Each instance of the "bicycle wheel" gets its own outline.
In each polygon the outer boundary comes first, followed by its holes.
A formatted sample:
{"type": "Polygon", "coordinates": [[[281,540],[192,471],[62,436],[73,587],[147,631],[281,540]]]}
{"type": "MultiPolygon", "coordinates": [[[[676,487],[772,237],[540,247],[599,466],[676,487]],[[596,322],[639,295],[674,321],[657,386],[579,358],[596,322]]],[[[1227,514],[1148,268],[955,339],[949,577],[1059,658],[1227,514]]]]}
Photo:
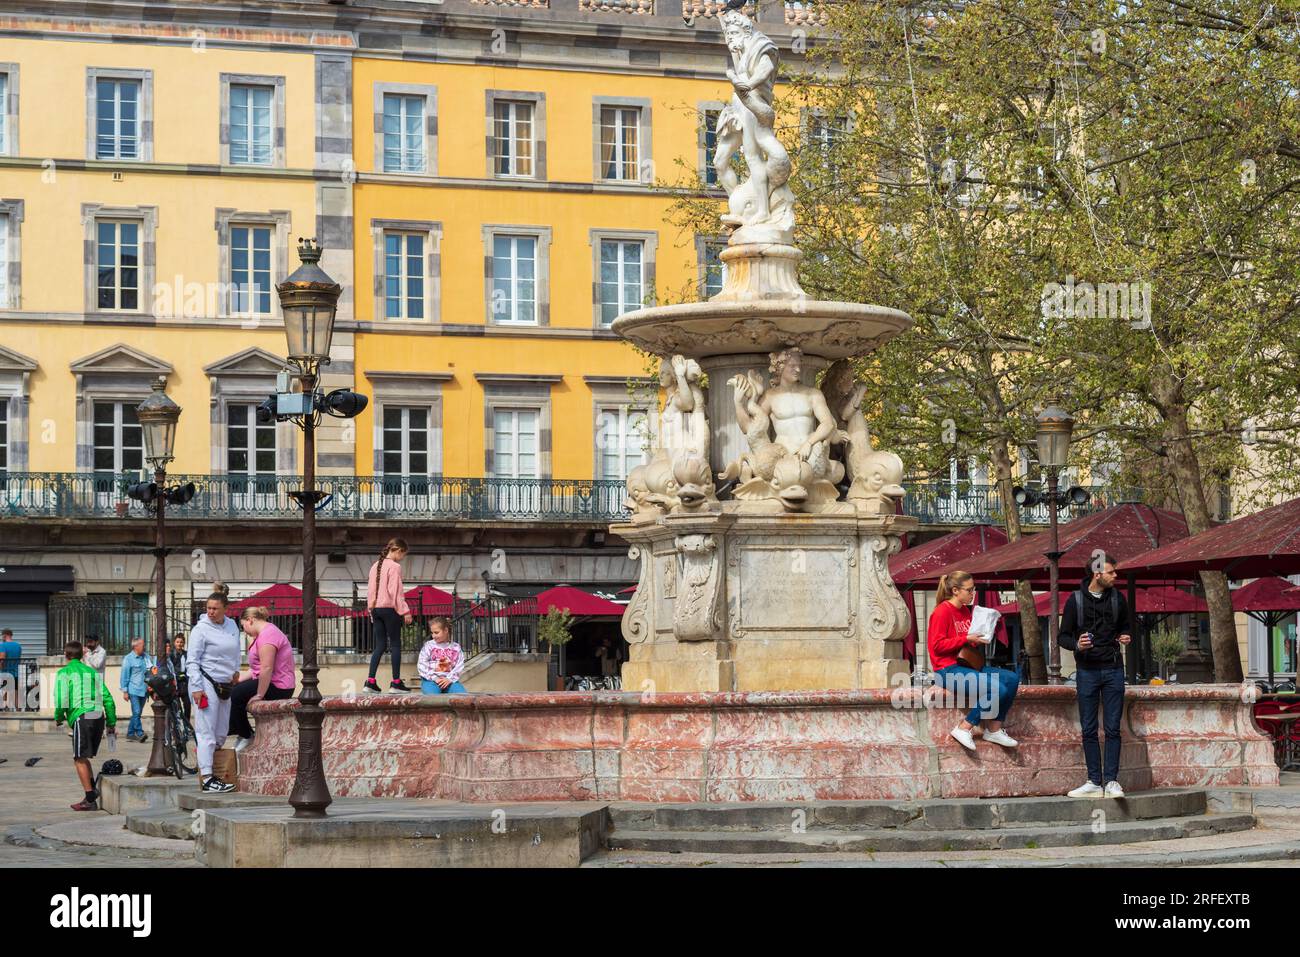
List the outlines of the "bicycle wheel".
{"type": "Polygon", "coordinates": [[[187,773],[192,775],[198,772],[196,754],[191,756],[190,744],[193,739],[193,732],[188,726],[179,708],[173,705],[169,717],[168,726],[171,756],[173,769],[179,780],[187,773]]]}

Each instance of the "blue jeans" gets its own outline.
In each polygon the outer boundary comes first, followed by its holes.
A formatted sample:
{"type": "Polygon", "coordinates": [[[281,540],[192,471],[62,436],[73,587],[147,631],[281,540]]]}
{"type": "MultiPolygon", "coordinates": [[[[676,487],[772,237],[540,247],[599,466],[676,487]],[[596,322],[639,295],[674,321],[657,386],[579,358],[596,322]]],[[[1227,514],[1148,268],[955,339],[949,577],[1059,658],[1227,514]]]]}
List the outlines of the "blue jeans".
{"type": "Polygon", "coordinates": [[[444,690],[434,681],[421,678],[421,688],[422,694],[430,695],[443,694],[468,693],[462,684],[458,681],[451,684],[444,690]]]}
{"type": "Polygon", "coordinates": [[[959,694],[959,704],[976,703],[966,716],[966,721],[973,726],[978,726],[981,720],[1004,721],[1012,704],[1019,685],[1019,678],[1014,672],[990,666],[977,671],[962,664],[954,664],[935,672],[936,683],[947,690],[959,694]]]}
{"type": "Polygon", "coordinates": [[[128,728],[128,736],[143,736],[144,734],[141,717],[146,700],[145,696],[130,695],[131,712],[131,716],[128,728]]]}
{"type": "Polygon", "coordinates": [[[1121,744],[1121,723],[1123,711],[1125,675],[1122,667],[1102,669],[1077,668],[1075,678],[1084,754],[1090,781],[1100,786],[1118,779],[1121,744]],[[1101,749],[1098,738],[1098,708],[1100,704],[1105,736],[1104,778],[1101,749]]]}

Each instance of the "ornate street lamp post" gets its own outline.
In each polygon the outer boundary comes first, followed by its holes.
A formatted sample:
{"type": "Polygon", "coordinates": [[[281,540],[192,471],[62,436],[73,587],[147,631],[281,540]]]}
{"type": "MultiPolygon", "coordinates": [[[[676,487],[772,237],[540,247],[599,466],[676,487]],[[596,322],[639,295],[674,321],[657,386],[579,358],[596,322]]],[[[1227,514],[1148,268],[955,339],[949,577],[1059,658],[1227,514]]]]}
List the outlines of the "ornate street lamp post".
{"type": "MultiPolygon", "coordinates": [[[[167,466],[174,458],[176,428],[182,409],[165,394],[166,378],[160,376],[156,381],[154,391],[137,407],[136,414],[142,430],[146,460],[154,470],[153,483],[138,483],[128,488],[128,495],[155,508],[155,628],[156,650],[160,666],[168,652],[167,620],[165,598],[166,579],[165,574],[165,509],[170,493],[165,487],[167,466]]],[[[166,705],[155,695],[152,705],[154,721],[154,739],[147,771],[148,776],[168,775],[172,773],[164,743],[165,739],[166,705]]],[[[179,490],[172,490],[171,498],[179,503],[179,490]]]]}
{"type": "Polygon", "coordinates": [[[1059,560],[1061,556],[1059,540],[1058,509],[1066,505],[1082,505],[1088,501],[1088,493],[1075,485],[1062,492],[1058,487],[1060,471],[1066,466],[1074,421],[1072,417],[1052,402],[1037,417],[1036,440],[1039,464],[1047,471],[1047,492],[1018,486],[1013,489],[1013,499],[1019,507],[1029,507],[1047,503],[1049,519],[1049,578],[1050,600],[1048,674],[1049,684],[1060,685],[1059,612],[1059,560]]]}
{"type": "Polygon", "coordinates": [[[1050,541],[1049,562],[1050,617],[1049,622],[1049,654],[1048,680],[1050,685],[1059,685],[1061,681],[1061,666],[1059,640],[1059,559],[1058,486],[1060,471],[1066,466],[1074,421],[1072,417],[1054,404],[1050,404],[1038,415],[1036,437],[1039,461],[1047,472],[1050,541]]]}
{"type": "Polygon", "coordinates": [[[332,334],[341,288],[319,266],[321,249],[314,239],[299,242],[300,267],[277,286],[288,346],[288,357],[301,384],[301,393],[311,399],[300,418],[294,418],[304,432],[303,487],[297,497],[304,514],[303,543],[303,687],[296,712],[299,738],[299,751],[295,780],[289,799],[296,818],[322,818],[332,800],[322,766],[322,731],[324,712],[318,687],[317,638],[317,596],[315,510],[319,496],[315,488],[315,397],[320,365],[328,364],[332,334]]]}

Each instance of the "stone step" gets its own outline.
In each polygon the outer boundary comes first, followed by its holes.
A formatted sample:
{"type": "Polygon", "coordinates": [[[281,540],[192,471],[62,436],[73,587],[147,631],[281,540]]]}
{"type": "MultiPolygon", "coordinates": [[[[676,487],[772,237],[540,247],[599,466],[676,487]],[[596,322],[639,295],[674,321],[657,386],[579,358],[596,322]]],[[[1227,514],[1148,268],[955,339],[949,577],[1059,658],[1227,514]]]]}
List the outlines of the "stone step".
{"type": "Polygon", "coordinates": [[[155,809],[128,812],[125,817],[125,827],[133,833],[151,837],[167,838],[177,840],[194,840],[194,816],[189,812],[170,809],[155,809]]]}
{"type": "Polygon", "coordinates": [[[177,802],[180,809],[187,812],[199,809],[213,810],[218,808],[274,806],[288,803],[288,798],[284,796],[250,794],[237,791],[222,793],[205,793],[195,784],[192,788],[178,793],[177,802]]]}
{"type": "Polygon", "coordinates": [[[1157,841],[1139,844],[1086,847],[1048,851],[1013,850],[936,854],[930,852],[865,854],[841,853],[791,854],[670,853],[626,850],[600,851],[583,861],[582,867],[615,868],[796,868],[800,867],[833,868],[1028,868],[1207,867],[1252,866],[1271,862],[1286,866],[1300,866],[1300,836],[1293,830],[1281,841],[1268,832],[1256,830],[1224,836],[1233,842],[1232,846],[1204,847],[1214,836],[1157,841]]]}
{"type": "Polygon", "coordinates": [[[1102,829],[1092,823],[1061,825],[1053,827],[1011,827],[976,830],[911,830],[899,828],[842,830],[772,831],[632,831],[615,828],[605,839],[608,850],[744,854],[920,852],[951,852],[1021,848],[1070,847],[1166,840],[1252,829],[1256,823],[1252,814],[1209,814],[1138,821],[1105,821],[1102,829]]]}
{"type": "Polygon", "coordinates": [[[610,817],[616,830],[639,831],[789,831],[796,822],[806,831],[833,831],[867,829],[938,831],[1047,827],[1092,823],[1099,808],[1109,823],[1203,815],[1207,809],[1207,793],[1196,790],[1155,790],[1132,794],[1128,798],[1099,800],[1058,797],[908,801],[871,801],[782,803],[674,804],[611,804],[610,817]]]}

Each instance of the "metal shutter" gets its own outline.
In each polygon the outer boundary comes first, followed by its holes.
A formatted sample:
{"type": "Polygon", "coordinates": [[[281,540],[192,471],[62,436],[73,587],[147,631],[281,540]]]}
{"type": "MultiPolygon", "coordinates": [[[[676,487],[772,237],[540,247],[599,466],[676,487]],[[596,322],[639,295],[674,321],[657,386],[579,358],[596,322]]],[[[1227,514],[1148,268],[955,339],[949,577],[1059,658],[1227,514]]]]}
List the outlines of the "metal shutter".
{"type": "Polygon", "coordinates": [[[23,658],[33,658],[46,655],[47,631],[47,622],[46,607],[42,605],[0,605],[0,628],[12,629],[15,640],[23,646],[23,658]]]}

